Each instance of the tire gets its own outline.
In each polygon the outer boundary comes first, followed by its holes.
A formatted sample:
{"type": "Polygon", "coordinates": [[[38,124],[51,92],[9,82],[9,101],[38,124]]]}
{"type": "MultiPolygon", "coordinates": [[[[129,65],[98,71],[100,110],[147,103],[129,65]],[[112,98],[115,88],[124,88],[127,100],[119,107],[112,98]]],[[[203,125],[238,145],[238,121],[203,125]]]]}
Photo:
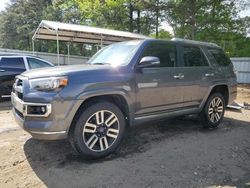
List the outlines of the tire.
{"type": "Polygon", "coordinates": [[[100,102],[88,106],[82,113],[77,120],[73,131],[70,137],[70,142],[75,150],[79,153],[81,157],[88,159],[95,159],[104,157],[110,154],[115,151],[120,144],[124,135],[126,126],[125,122],[125,118],[121,110],[117,106],[112,103],[108,102],[100,102]]]}
{"type": "Polygon", "coordinates": [[[224,116],[225,108],[225,100],[222,94],[218,93],[214,93],[210,95],[201,113],[201,118],[205,128],[217,128],[218,126],[221,122],[224,116]]]}

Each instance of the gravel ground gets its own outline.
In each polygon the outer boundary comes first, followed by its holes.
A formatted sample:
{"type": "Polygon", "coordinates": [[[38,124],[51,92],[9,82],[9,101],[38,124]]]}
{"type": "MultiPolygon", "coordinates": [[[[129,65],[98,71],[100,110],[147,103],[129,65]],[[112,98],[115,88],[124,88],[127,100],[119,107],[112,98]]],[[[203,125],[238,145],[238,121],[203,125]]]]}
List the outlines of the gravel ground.
{"type": "MultiPolygon", "coordinates": [[[[112,155],[104,159],[96,161],[88,161],[80,159],[72,150],[67,141],[61,141],[47,142],[34,140],[25,132],[18,127],[14,121],[11,113],[8,108],[8,103],[5,103],[0,111],[0,187],[98,187],[122,187],[126,188],[135,187],[178,187],[182,188],[197,187],[218,188],[235,187],[250,188],[250,110],[234,111],[227,111],[224,120],[219,128],[214,130],[205,130],[200,123],[195,117],[185,117],[137,126],[129,130],[128,135],[119,149],[112,155]]],[[[250,86],[238,86],[238,94],[237,101],[250,103],[250,86]]]]}

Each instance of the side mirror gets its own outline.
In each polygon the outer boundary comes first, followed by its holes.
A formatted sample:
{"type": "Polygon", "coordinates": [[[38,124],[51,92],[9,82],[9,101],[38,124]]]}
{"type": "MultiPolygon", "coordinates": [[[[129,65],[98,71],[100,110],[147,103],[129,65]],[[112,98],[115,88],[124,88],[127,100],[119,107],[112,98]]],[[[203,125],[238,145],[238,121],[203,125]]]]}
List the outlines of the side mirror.
{"type": "Polygon", "coordinates": [[[155,67],[160,65],[160,59],[158,57],[150,56],[145,56],[147,57],[143,57],[140,62],[138,66],[138,67],[142,68],[147,67],[155,67]]]}

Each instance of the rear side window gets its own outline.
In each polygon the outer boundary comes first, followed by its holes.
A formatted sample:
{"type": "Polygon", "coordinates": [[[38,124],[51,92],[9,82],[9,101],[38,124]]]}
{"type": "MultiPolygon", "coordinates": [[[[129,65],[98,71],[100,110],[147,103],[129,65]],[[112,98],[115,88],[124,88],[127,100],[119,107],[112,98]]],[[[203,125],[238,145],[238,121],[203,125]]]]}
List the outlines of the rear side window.
{"type": "Polygon", "coordinates": [[[51,67],[51,65],[43,61],[39,60],[35,58],[27,58],[28,64],[31,70],[32,69],[40,68],[47,67],[51,67]]]}
{"type": "Polygon", "coordinates": [[[197,66],[208,66],[208,63],[203,53],[200,49],[201,48],[190,46],[184,46],[183,49],[183,56],[184,66],[188,67],[197,66]]]}
{"type": "Polygon", "coordinates": [[[149,43],[145,48],[142,54],[142,57],[148,56],[152,56],[157,57],[160,59],[160,66],[163,67],[174,67],[176,64],[176,49],[175,45],[166,43],[149,43]]]}
{"type": "Polygon", "coordinates": [[[230,64],[231,64],[231,63],[230,59],[226,56],[222,49],[213,49],[211,48],[207,50],[209,51],[209,52],[214,58],[217,63],[218,64],[222,66],[226,66],[230,64]]]}
{"type": "Polygon", "coordinates": [[[14,68],[25,69],[25,67],[23,58],[19,57],[21,58],[7,58],[3,57],[1,60],[0,65],[2,67],[10,68],[14,68]]]}

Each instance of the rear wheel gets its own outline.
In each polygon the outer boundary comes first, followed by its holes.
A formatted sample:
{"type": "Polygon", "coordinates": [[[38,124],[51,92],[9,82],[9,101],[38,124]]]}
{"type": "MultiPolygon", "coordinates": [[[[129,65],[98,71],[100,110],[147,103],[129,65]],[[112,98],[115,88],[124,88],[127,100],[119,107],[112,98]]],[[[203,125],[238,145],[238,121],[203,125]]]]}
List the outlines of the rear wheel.
{"type": "Polygon", "coordinates": [[[221,122],[224,116],[225,108],[225,100],[222,94],[218,93],[213,93],[215,94],[210,95],[204,108],[201,114],[202,119],[205,127],[212,128],[216,128],[221,122]]]}
{"type": "Polygon", "coordinates": [[[124,116],[120,109],[115,105],[111,103],[107,102],[100,102],[90,106],[85,110],[83,112],[78,119],[76,123],[75,128],[71,137],[71,143],[75,149],[82,157],[94,159],[106,156],[115,151],[121,142],[125,131],[125,121],[124,116]]]}

